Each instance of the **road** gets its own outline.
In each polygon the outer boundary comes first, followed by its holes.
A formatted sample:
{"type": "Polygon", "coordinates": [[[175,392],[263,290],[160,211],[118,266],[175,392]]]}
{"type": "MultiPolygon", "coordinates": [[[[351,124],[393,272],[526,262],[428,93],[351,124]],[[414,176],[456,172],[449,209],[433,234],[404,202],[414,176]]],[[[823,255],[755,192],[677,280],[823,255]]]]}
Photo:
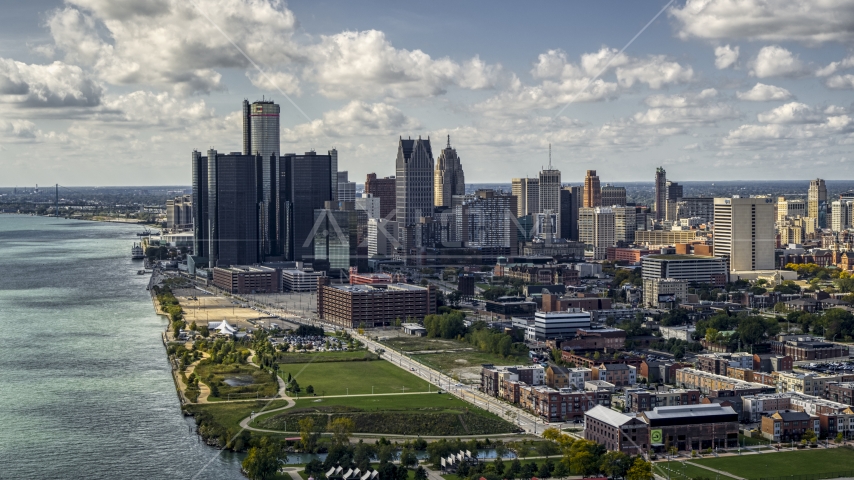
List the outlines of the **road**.
{"type": "Polygon", "coordinates": [[[537,417],[516,407],[489,396],[470,387],[459,383],[450,377],[415,361],[405,355],[356,332],[350,332],[353,336],[365,344],[369,350],[379,354],[378,350],[382,351],[381,356],[391,363],[423,378],[432,384],[459,398],[509,421],[516,424],[528,433],[536,435],[541,435],[543,431],[550,426],[537,417]]]}

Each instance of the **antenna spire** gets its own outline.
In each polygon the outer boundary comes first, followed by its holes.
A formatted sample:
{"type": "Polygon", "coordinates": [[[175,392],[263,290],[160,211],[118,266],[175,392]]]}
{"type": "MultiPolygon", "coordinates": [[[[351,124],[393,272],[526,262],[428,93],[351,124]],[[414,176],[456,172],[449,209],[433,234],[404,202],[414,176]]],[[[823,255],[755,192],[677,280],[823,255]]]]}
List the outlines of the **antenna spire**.
{"type": "Polygon", "coordinates": [[[448,133],[447,138],[447,148],[451,149],[450,142],[450,136],[448,133]]]}
{"type": "Polygon", "coordinates": [[[552,160],[551,149],[551,145],[549,142],[549,170],[552,170],[552,160]]]}

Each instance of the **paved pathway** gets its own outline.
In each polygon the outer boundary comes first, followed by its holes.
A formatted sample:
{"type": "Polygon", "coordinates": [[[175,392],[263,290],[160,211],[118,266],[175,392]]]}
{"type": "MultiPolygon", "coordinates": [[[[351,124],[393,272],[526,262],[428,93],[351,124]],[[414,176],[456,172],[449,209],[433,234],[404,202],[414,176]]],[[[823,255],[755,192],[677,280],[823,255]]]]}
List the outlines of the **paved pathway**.
{"type": "Polygon", "coordinates": [[[728,472],[716,469],[700,464],[688,461],[685,461],[686,464],[705,469],[724,476],[734,478],[737,480],[746,480],[746,479],[734,475],[728,472]]]}

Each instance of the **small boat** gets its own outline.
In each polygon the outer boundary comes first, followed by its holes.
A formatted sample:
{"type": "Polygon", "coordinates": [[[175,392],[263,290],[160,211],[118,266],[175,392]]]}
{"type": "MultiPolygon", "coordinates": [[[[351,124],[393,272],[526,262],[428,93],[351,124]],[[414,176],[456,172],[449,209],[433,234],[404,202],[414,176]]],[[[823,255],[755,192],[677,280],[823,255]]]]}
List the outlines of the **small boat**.
{"type": "Polygon", "coordinates": [[[141,244],[134,243],[133,247],[132,248],[132,259],[135,260],[144,259],[145,257],[143,249],[141,245],[141,244]]]}

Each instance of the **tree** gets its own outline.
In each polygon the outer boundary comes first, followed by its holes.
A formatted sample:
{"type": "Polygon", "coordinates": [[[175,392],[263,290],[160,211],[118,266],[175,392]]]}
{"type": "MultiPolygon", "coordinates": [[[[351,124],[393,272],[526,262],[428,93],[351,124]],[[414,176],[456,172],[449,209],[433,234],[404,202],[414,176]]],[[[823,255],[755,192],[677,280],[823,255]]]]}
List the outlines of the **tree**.
{"type": "Polygon", "coordinates": [[[300,438],[304,449],[308,451],[313,451],[316,440],[315,424],[313,419],[310,416],[299,420],[300,438]]]}
{"type": "Polygon", "coordinates": [[[632,460],[627,454],[617,451],[609,451],[602,456],[600,463],[600,470],[609,477],[625,477],[629,469],[632,465],[632,460]]]}
{"type": "Polygon", "coordinates": [[[628,471],[626,476],[626,480],[653,480],[652,465],[650,462],[644,461],[641,457],[637,457],[631,467],[628,471]]]}
{"type": "Polygon", "coordinates": [[[556,443],[550,442],[540,442],[536,448],[537,452],[540,456],[544,456],[547,458],[558,453],[559,453],[559,449],[556,443]]]}
{"type": "Polygon", "coordinates": [[[529,479],[533,477],[536,471],[536,464],[532,462],[523,465],[520,474],[521,474],[521,478],[525,479],[529,479]]]}
{"type": "Polygon", "coordinates": [[[312,385],[308,385],[306,388],[306,393],[309,394],[313,394],[314,392],[314,388],[312,385]]]}
{"type": "Polygon", "coordinates": [[[404,447],[401,451],[399,460],[401,465],[408,467],[412,467],[417,465],[418,463],[417,455],[413,449],[409,447],[404,447]]]}
{"type": "Polygon", "coordinates": [[[423,466],[420,466],[415,470],[414,475],[414,480],[427,480],[428,476],[426,471],[423,466]]]}
{"type": "Polygon", "coordinates": [[[564,463],[565,462],[558,462],[555,466],[553,473],[554,476],[560,479],[570,475],[570,471],[564,463]]]}
{"type": "Polygon", "coordinates": [[[493,462],[493,467],[495,471],[498,475],[502,475],[505,469],[505,466],[503,460],[500,456],[497,456],[493,462]]]}
{"type": "Polygon", "coordinates": [[[247,477],[253,480],[264,480],[274,478],[279,466],[278,456],[275,448],[269,443],[267,438],[263,438],[259,447],[253,447],[249,449],[247,456],[242,463],[243,470],[246,472],[247,477]]]}
{"type": "Polygon", "coordinates": [[[540,467],[537,473],[538,478],[546,479],[551,477],[551,470],[548,463],[543,463],[540,467]]]}
{"type": "Polygon", "coordinates": [[[332,433],[333,440],[336,444],[341,445],[347,444],[350,436],[355,427],[355,423],[352,419],[345,417],[340,417],[332,420],[328,423],[327,430],[332,433]]]}

